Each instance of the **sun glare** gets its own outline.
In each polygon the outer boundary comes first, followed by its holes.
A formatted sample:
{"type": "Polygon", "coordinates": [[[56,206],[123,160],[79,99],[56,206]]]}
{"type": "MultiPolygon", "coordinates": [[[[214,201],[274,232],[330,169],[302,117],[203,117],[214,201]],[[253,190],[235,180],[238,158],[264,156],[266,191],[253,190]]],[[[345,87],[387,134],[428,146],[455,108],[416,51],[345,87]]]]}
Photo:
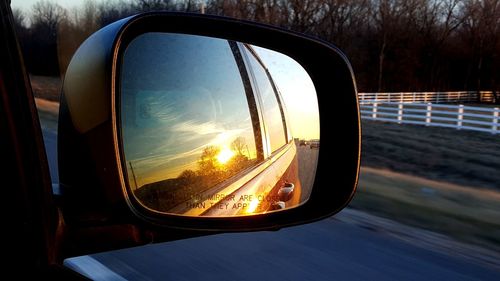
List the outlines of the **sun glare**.
{"type": "Polygon", "coordinates": [[[245,212],[248,214],[254,213],[259,205],[260,202],[259,201],[257,198],[254,198],[249,204],[249,205],[245,212]]]}
{"type": "Polygon", "coordinates": [[[217,161],[222,164],[225,164],[234,156],[234,152],[228,148],[226,147],[224,147],[219,153],[217,156],[217,161]]]}

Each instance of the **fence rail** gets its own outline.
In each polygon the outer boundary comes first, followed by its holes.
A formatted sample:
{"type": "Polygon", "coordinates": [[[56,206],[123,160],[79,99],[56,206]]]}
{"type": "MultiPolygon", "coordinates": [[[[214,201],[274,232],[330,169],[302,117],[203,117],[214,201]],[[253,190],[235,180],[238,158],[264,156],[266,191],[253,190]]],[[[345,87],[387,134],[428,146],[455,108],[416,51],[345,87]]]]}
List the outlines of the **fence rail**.
{"type": "Polygon", "coordinates": [[[470,103],[474,102],[483,103],[493,103],[495,100],[495,95],[490,91],[483,91],[479,92],[475,91],[458,91],[456,92],[412,92],[390,93],[358,93],[360,104],[363,104],[377,102],[383,102],[422,103],[470,103]]]}
{"type": "Polygon", "coordinates": [[[361,118],[367,120],[375,120],[405,124],[412,124],[443,127],[468,130],[487,132],[494,134],[500,134],[500,128],[499,119],[500,112],[500,108],[492,108],[478,107],[459,105],[450,105],[427,103],[418,103],[390,102],[384,103],[375,102],[371,103],[361,103],[360,107],[361,113],[361,118]]]}

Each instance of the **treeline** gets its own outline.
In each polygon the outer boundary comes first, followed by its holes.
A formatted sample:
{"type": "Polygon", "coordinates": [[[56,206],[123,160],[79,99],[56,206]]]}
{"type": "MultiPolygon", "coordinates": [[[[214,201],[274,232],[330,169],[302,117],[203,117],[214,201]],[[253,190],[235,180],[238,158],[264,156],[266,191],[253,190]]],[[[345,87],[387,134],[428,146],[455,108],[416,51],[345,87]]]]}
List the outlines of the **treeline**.
{"type": "Polygon", "coordinates": [[[73,53],[83,40],[99,28],[118,19],[143,11],[157,10],[183,11],[222,15],[266,23],[313,35],[336,44],[348,55],[355,71],[359,90],[367,92],[382,91],[437,91],[460,90],[500,90],[500,0],[204,0],[181,1],[171,0],[110,0],[100,2],[88,1],[78,9],[69,11],[54,3],[43,0],[33,5],[30,11],[15,10],[14,15],[30,73],[41,75],[59,75],[64,72],[73,53]]]}

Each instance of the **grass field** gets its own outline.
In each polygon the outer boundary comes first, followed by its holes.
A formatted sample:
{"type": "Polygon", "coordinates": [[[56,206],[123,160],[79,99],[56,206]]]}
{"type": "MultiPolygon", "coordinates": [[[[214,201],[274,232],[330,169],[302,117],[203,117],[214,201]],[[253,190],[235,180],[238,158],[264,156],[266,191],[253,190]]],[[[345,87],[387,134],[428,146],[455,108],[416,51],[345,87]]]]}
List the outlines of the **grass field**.
{"type": "Polygon", "coordinates": [[[370,168],[362,168],[358,191],[350,207],[358,209],[406,224],[448,235],[462,241],[480,245],[487,248],[494,248],[500,251],[500,193],[487,189],[480,189],[430,180],[390,171],[370,168]]]}
{"type": "Polygon", "coordinates": [[[484,133],[462,131],[440,128],[368,121],[363,121],[363,146],[362,167],[358,191],[350,206],[374,214],[414,226],[445,234],[462,241],[500,250],[500,137],[484,133]]]}
{"type": "Polygon", "coordinates": [[[444,181],[461,185],[500,190],[500,135],[462,130],[412,125],[403,125],[373,121],[363,121],[362,128],[363,132],[362,147],[362,166],[381,168],[440,181],[444,181]]]}

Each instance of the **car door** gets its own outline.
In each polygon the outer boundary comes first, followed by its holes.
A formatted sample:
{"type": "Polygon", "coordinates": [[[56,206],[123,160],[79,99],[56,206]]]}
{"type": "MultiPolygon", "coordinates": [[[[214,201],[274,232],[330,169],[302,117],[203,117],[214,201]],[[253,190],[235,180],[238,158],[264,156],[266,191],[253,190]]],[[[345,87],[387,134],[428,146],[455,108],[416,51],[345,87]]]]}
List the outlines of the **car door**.
{"type": "MultiPolygon", "coordinates": [[[[182,33],[156,29],[150,24],[160,19],[162,28],[175,26],[215,28],[220,24],[231,33],[232,28],[257,28],[254,44],[274,33],[295,42],[319,46],[345,73],[346,86],[353,94],[353,80],[346,61],[333,49],[306,38],[301,38],[267,27],[215,17],[162,13],[146,14],[121,20],[95,33],[79,49],[66,73],[59,117],[59,160],[69,160],[59,166],[62,181],[57,206],[53,203],[51,182],[33,98],[12,27],[12,14],[5,2],[1,2],[2,21],[1,104],[2,159],[10,166],[3,170],[6,185],[8,229],[16,237],[6,240],[18,249],[11,251],[13,264],[22,264],[28,275],[61,267],[63,259],[72,256],[194,236],[231,230],[235,231],[273,229],[301,223],[317,217],[320,212],[311,205],[266,215],[257,214],[251,218],[234,217],[201,218],[166,212],[178,204],[167,206],[171,196],[160,189],[167,184],[173,192],[180,184],[187,193],[201,186],[202,192],[209,190],[218,202],[232,196],[239,203],[229,216],[249,214],[256,210],[264,213],[275,207],[275,201],[289,201],[281,198],[285,186],[290,190],[290,176],[284,177],[296,155],[295,147],[287,131],[284,110],[275,87],[267,74],[274,98],[274,116],[278,116],[277,123],[265,116],[265,101],[256,82],[237,53],[238,46],[234,42],[221,39],[244,40],[248,39],[208,33],[210,40],[225,48],[211,48],[207,45],[193,44],[189,53],[185,47],[171,57],[184,55],[195,65],[177,64],[156,57],[154,50],[163,50],[176,41],[164,36],[168,33],[191,39],[208,35],[186,30],[182,33]],[[154,55],[142,65],[131,63],[121,54],[133,45],[133,37],[161,33],[149,48],[140,45],[136,52],[154,55]],[[151,167],[164,167],[164,160],[179,160],[185,156],[191,157],[191,165],[178,165],[179,169],[159,181],[151,167]],[[115,44],[113,31],[125,23],[145,32],[134,33],[131,29],[123,34],[123,47],[116,52],[118,45],[108,48],[100,48],[109,43],[115,44]],[[218,85],[227,85],[231,77],[239,93],[222,86],[218,89],[199,87],[198,81],[210,83],[212,79],[195,79],[198,71],[208,74],[199,76],[223,79],[218,85]],[[153,221],[139,214],[139,210],[171,219],[153,221]],[[177,121],[170,127],[176,134],[166,134],[162,123],[173,118],[177,121]],[[232,64],[232,77],[209,66],[226,66],[232,64]],[[222,51],[229,64],[220,61],[221,56],[203,55],[203,51],[222,51]],[[174,87],[157,87],[156,83],[163,83],[173,76],[174,87]],[[135,209],[134,197],[143,203],[152,210],[135,209]],[[201,143],[198,135],[217,134],[210,141],[201,143]],[[99,71],[86,71],[95,66],[108,73],[111,63],[113,75],[109,76],[99,71]],[[110,61],[108,55],[100,56],[110,51],[120,59],[110,61]],[[169,73],[157,71],[167,61],[169,73]],[[119,172],[119,186],[109,175],[119,172]],[[276,130],[281,137],[276,143],[272,136],[276,130]],[[160,154],[171,149],[175,157],[160,154]],[[144,166],[150,167],[150,174],[144,177],[144,166]],[[179,21],[187,24],[167,24],[168,20],[179,21]],[[233,157],[224,146],[216,147],[216,143],[228,146],[233,157]],[[177,229],[176,222],[189,226],[177,229]],[[196,150],[185,148],[194,142],[196,150]],[[200,185],[191,181],[208,180],[200,185]],[[112,136],[111,141],[98,140],[112,136]],[[192,171],[193,163],[200,171],[192,171]],[[85,96],[83,100],[78,98],[83,91],[85,96]],[[185,75],[187,71],[193,71],[194,75],[185,75]],[[141,160],[150,163],[141,166],[141,160]],[[226,190],[231,185],[236,190],[226,190]],[[161,44],[167,38],[169,44],[161,44]],[[161,151],[153,150],[160,145],[161,151]]],[[[186,196],[179,191],[180,204],[191,200],[195,209],[202,205],[196,192],[186,196]]],[[[207,204],[201,215],[216,208],[207,204]]],[[[179,47],[186,43],[179,39],[179,47]]],[[[351,198],[352,187],[347,195],[351,198]]]]}
{"type": "Polygon", "coordinates": [[[2,275],[7,276],[15,276],[19,279],[33,279],[45,276],[55,279],[84,279],[79,274],[55,265],[59,259],[58,253],[59,247],[57,240],[58,235],[57,230],[61,222],[53,202],[51,181],[38,116],[33,97],[28,76],[25,69],[18,43],[14,30],[13,20],[8,1],[0,1],[0,158],[2,162],[0,173],[2,180],[1,186],[3,191],[2,214],[4,246],[1,251],[7,258],[2,261],[2,275]]]}

